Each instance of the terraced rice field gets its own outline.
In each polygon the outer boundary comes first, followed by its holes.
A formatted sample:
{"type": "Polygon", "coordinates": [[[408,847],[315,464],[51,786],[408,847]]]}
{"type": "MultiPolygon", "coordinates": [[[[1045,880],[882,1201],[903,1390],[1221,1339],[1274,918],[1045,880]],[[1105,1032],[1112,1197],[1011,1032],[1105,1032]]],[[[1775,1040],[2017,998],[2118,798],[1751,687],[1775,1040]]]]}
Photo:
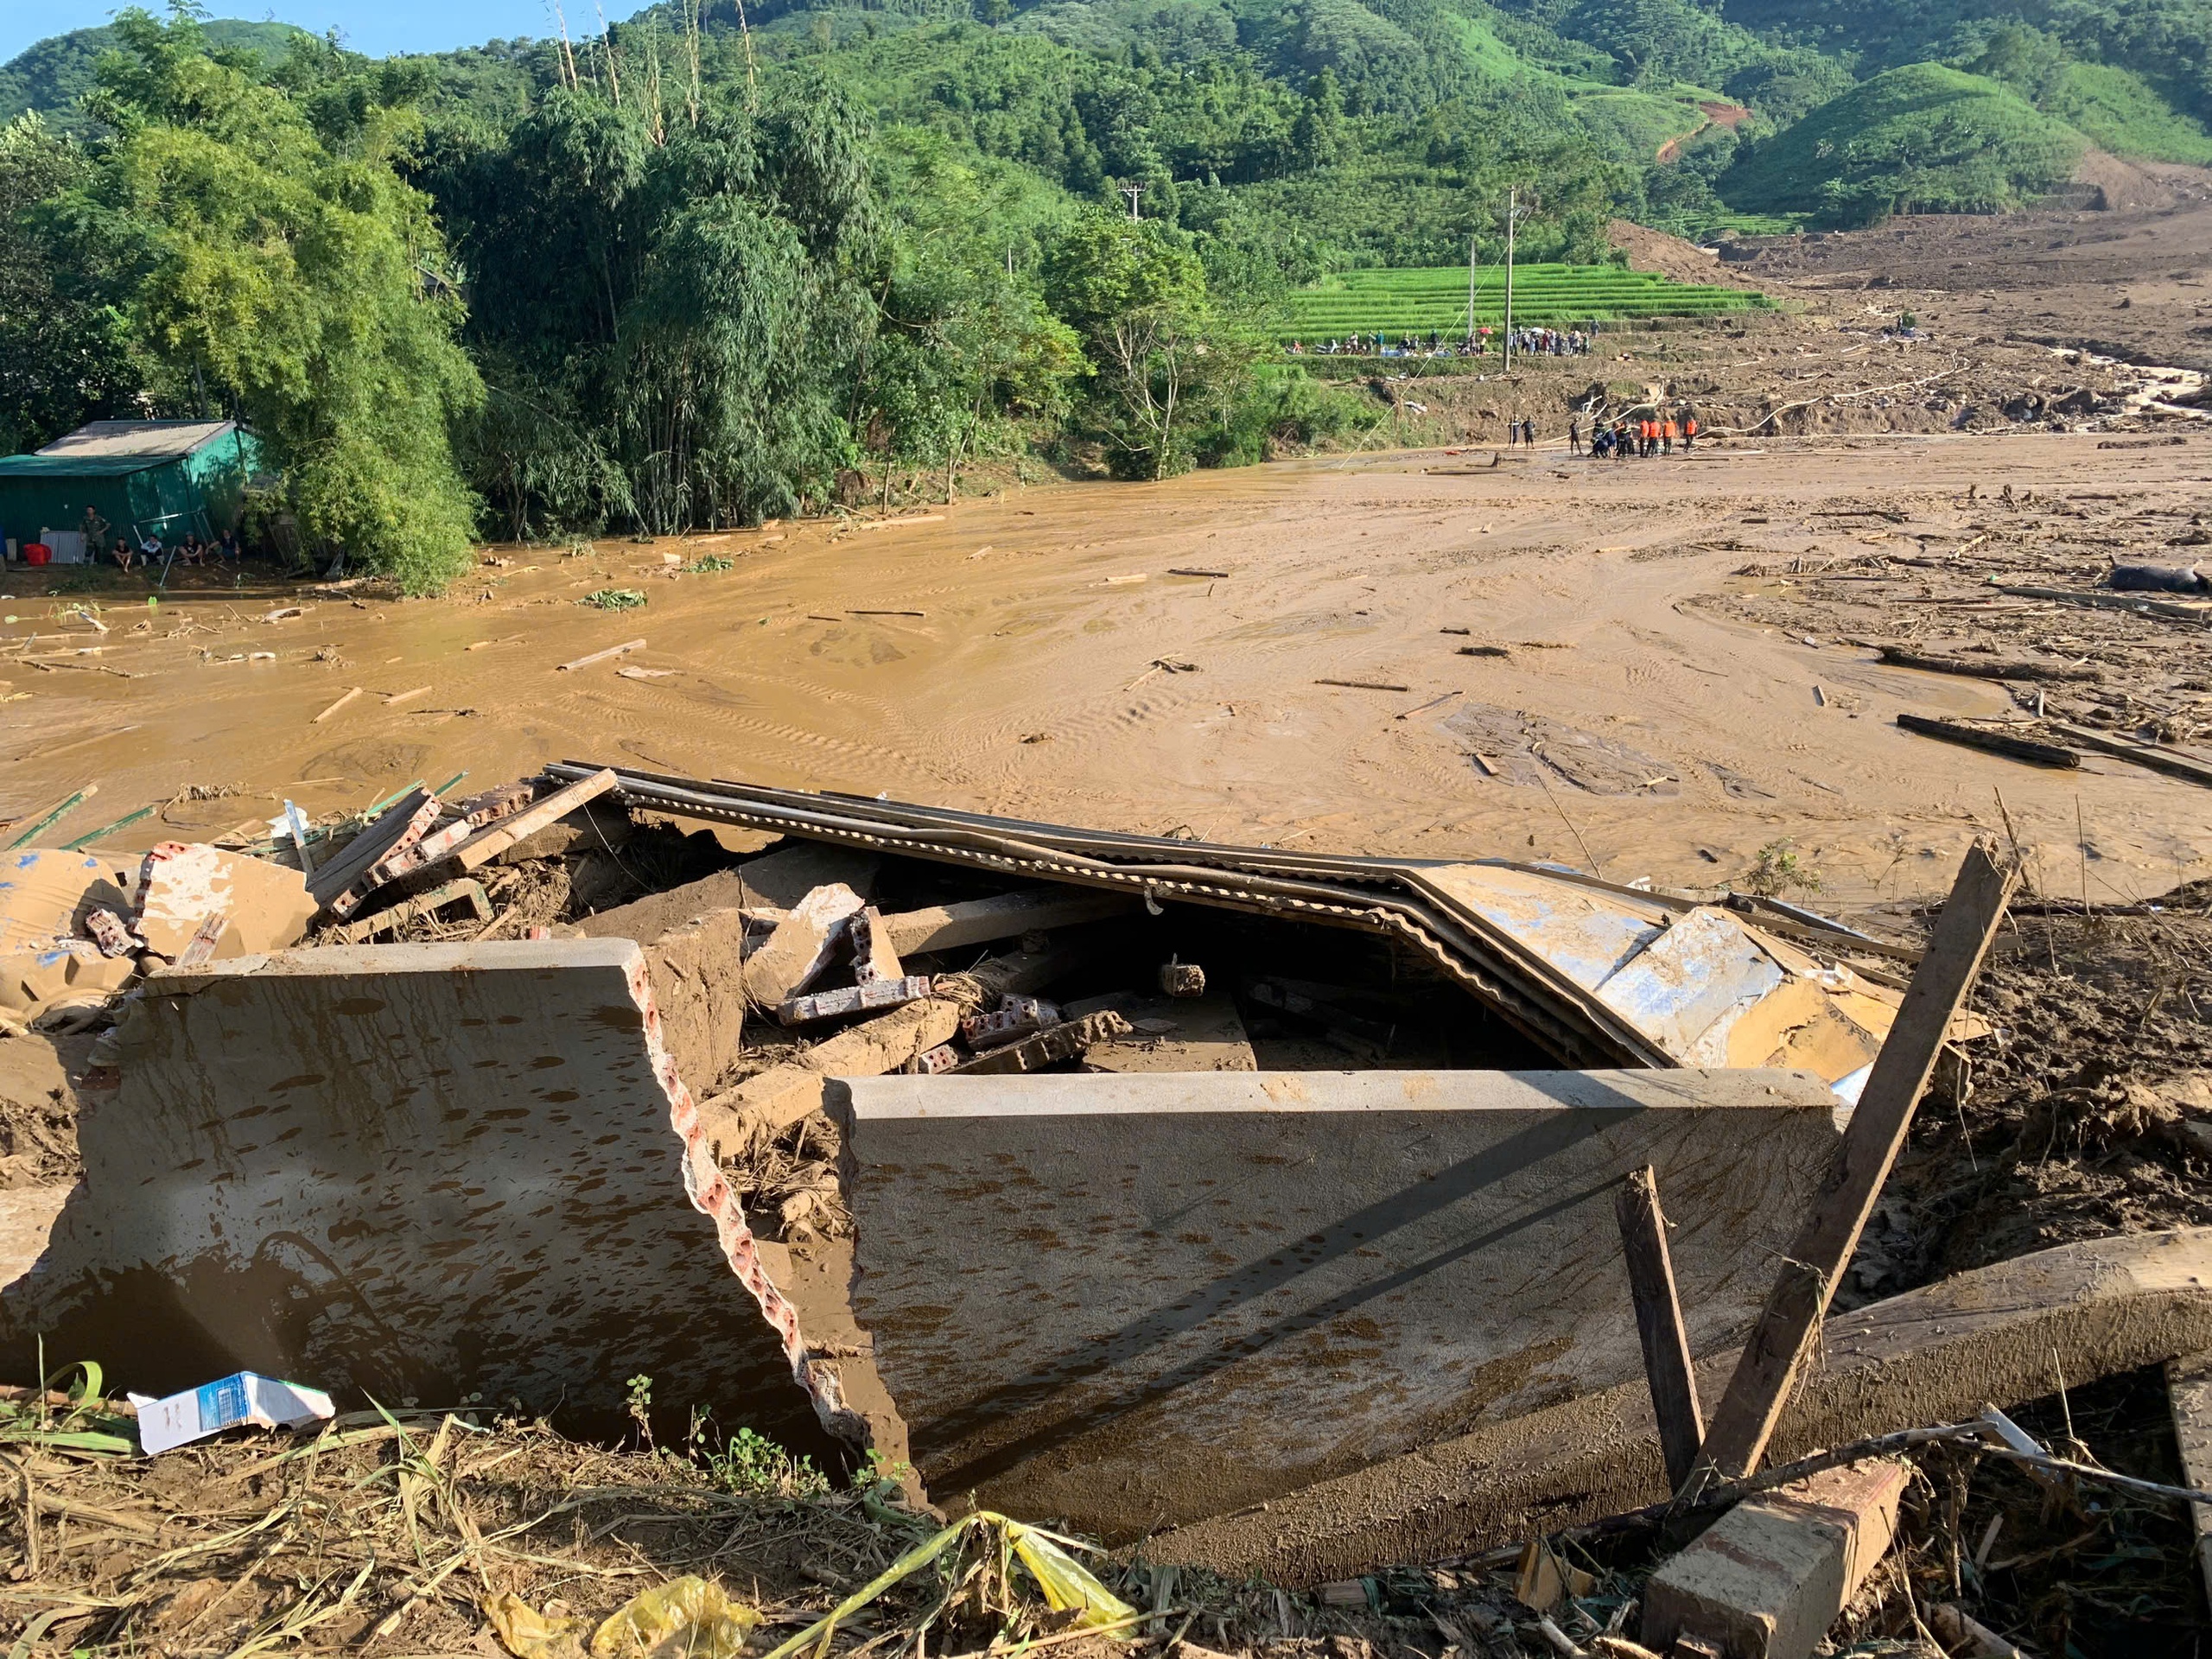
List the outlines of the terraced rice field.
{"type": "MultiPolygon", "coordinates": [[[[1514,318],[1516,325],[1563,327],[1660,317],[1701,317],[1766,307],[1764,296],[1733,289],[1683,283],[1661,275],[1612,266],[1538,264],[1515,266],[1514,318]]],[[[1467,326],[1468,283],[1465,267],[1351,270],[1318,286],[1286,295],[1282,339],[1312,340],[1353,334],[1431,332],[1458,338],[1467,326]]],[[[1498,327],[1504,318],[1503,273],[1494,268],[1478,273],[1475,297],[1475,324],[1498,327]]]]}

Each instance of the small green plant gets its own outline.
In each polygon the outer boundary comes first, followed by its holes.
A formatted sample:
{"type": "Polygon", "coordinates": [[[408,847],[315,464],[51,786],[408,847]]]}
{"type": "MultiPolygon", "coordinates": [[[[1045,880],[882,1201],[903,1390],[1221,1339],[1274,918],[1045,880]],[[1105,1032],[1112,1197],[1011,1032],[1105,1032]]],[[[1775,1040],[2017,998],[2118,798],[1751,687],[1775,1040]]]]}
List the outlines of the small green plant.
{"type": "Polygon", "coordinates": [[[734,568],[734,561],[724,556],[710,554],[702,556],[683,568],[688,574],[701,575],[728,570],[734,568]]]}
{"type": "Polygon", "coordinates": [[[644,1443],[649,1446],[653,1443],[650,1415],[652,1381],[649,1375],[639,1374],[628,1379],[626,1387],[628,1414],[636,1424],[644,1443]]]}
{"type": "Polygon", "coordinates": [[[1777,840],[1759,848],[1752,864],[1741,879],[1741,885],[1746,892],[1763,897],[1778,898],[1793,890],[1817,895],[1824,886],[1817,870],[1802,861],[1787,840],[1777,840]]]}
{"type": "MultiPolygon", "coordinates": [[[[795,1457],[773,1441],[749,1428],[740,1428],[734,1436],[717,1446],[706,1411],[693,1408],[686,1448],[691,1459],[723,1489],[741,1496],[785,1498],[819,1497],[830,1491],[829,1479],[804,1456],[795,1457]]],[[[875,1454],[871,1453],[872,1471],[875,1454]]]]}
{"type": "Polygon", "coordinates": [[[586,595],[579,603],[605,611],[618,611],[642,607],[647,603],[647,597],[642,590],[619,588],[601,588],[586,595]]]}

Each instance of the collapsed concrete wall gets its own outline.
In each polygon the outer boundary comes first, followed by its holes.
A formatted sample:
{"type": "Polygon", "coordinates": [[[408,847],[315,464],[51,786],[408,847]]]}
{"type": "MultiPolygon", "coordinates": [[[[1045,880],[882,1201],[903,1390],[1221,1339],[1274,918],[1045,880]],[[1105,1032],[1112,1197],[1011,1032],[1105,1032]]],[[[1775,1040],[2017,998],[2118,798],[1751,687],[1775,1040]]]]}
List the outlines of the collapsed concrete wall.
{"type": "Polygon", "coordinates": [[[1611,1192],[1631,1169],[1656,1166],[1694,1345],[1705,1353],[1738,1339],[1771,1283],[1775,1262],[1839,1142],[1834,1094],[1808,1072],[1673,1071],[1215,1073],[848,1079],[830,1089],[845,1136],[847,1197],[857,1225],[852,1312],[873,1337],[876,1369],[904,1420],[915,1465],[935,1497],[1062,1518],[1115,1540],[1234,1509],[1643,1373],[1611,1192]]]}
{"type": "Polygon", "coordinates": [[[803,1348],[796,1313],[772,1282],[699,1133],[696,1109],[661,1041],[643,952],[626,940],[339,947],[251,957],[153,976],[123,1023],[118,1086],[87,1099],[79,1130],[86,1168],[36,1268],[0,1295],[0,1341],[22,1347],[42,1332],[50,1355],[99,1358],[118,1381],[159,1394],[243,1368],[296,1378],[359,1401],[515,1399],[584,1427],[621,1421],[626,1379],[649,1374],[664,1407],[702,1406],[823,1456],[833,1452],[821,1423],[842,1409],[834,1376],[803,1348]]]}

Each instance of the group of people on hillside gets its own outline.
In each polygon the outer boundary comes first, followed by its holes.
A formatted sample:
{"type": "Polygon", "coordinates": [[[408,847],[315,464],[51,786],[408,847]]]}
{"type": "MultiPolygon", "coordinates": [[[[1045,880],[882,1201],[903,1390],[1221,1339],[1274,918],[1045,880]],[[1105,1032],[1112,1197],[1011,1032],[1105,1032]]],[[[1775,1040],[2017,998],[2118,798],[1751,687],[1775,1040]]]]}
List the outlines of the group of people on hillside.
{"type": "MultiPolygon", "coordinates": [[[[1314,354],[1393,357],[1422,356],[1433,357],[1486,356],[1494,340],[1505,340],[1485,326],[1455,344],[1437,332],[1405,334],[1395,340],[1382,332],[1320,340],[1310,348],[1300,340],[1292,339],[1286,349],[1290,355],[1314,354]]],[[[1545,327],[1513,329],[1509,339],[1513,353],[1522,355],[1584,355],[1591,349],[1592,334],[1583,330],[1558,331],[1545,327]]]]}

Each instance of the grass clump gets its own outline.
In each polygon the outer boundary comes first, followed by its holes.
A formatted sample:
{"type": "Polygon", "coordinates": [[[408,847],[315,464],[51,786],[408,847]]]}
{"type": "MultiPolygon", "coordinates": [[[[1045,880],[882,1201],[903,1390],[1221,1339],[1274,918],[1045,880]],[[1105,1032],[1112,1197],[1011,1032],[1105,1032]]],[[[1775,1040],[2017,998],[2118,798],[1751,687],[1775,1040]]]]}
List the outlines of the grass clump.
{"type": "Polygon", "coordinates": [[[1787,840],[1777,840],[1762,847],[1739,882],[1742,890],[1761,897],[1779,898],[1793,890],[1815,895],[1823,890],[1823,881],[1817,869],[1802,861],[1787,840]]]}
{"type": "Polygon", "coordinates": [[[612,612],[643,607],[647,602],[647,597],[642,590],[609,588],[595,590],[581,600],[578,603],[600,610],[612,612]]]}

